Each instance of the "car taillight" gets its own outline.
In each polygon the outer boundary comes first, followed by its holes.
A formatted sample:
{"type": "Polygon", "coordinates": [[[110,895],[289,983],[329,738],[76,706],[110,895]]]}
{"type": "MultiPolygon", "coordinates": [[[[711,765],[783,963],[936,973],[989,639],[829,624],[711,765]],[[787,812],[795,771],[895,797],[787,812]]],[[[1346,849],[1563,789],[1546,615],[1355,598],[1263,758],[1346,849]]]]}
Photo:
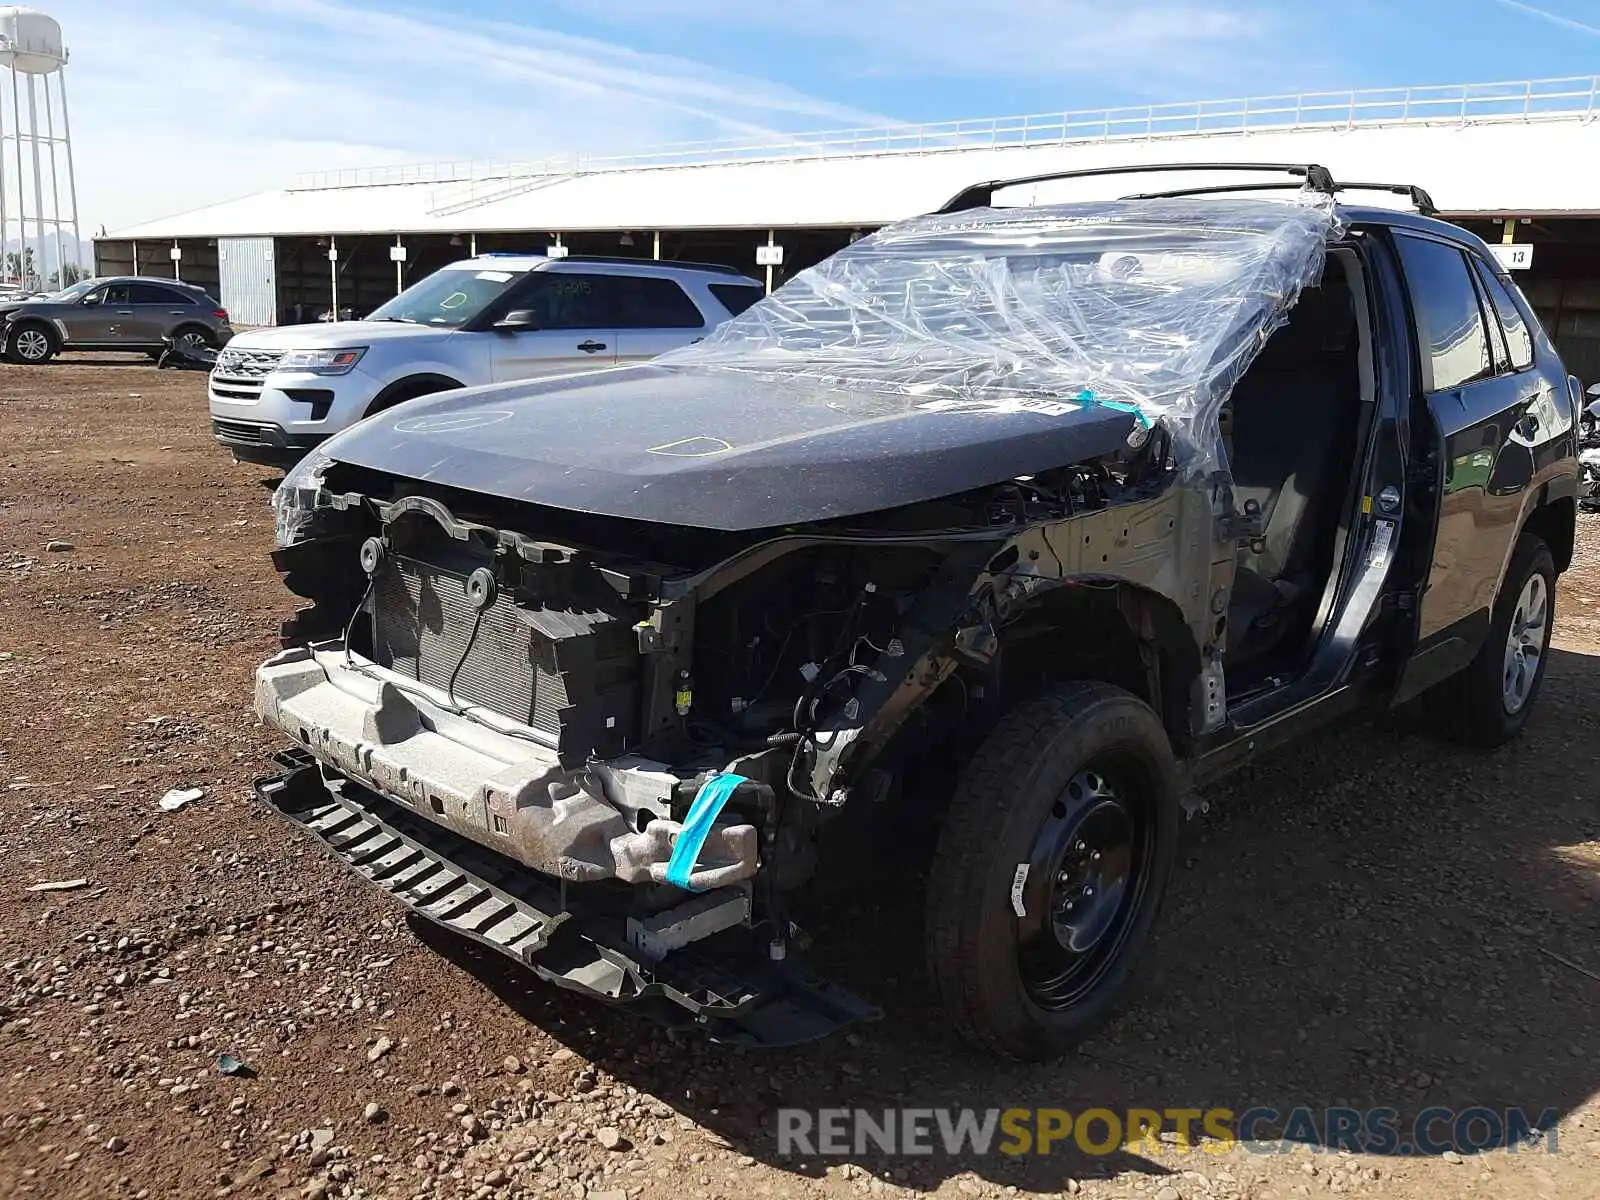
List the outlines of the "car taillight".
{"type": "Polygon", "coordinates": [[[219,308],[213,311],[213,316],[224,322],[229,321],[229,315],[226,309],[219,308]]]}

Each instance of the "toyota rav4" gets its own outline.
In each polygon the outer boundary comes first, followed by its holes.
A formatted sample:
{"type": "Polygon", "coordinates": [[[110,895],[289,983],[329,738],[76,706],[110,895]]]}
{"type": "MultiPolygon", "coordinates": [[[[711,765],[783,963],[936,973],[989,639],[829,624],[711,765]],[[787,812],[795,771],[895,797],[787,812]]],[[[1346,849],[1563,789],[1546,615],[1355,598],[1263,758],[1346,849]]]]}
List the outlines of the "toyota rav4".
{"type": "Polygon", "coordinates": [[[404,904],[572,989],[692,1020],[726,1040],[776,1045],[822,1034],[873,1010],[800,968],[802,890],[830,872],[888,870],[868,849],[938,831],[926,877],[925,939],[930,983],[956,1030],[993,1053],[1026,1060],[1060,1054],[1110,1011],[1149,936],[1173,866],[1182,810],[1210,777],[1328,722],[1418,699],[1449,734],[1487,748],[1515,736],[1534,710],[1553,625],[1555,580],[1574,552],[1577,391],[1524,299],[1479,238],[1434,217],[1424,191],[1400,185],[1419,212],[1347,205],[1328,170],[1291,165],[1291,190],[1261,193],[1261,182],[1077,204],[1000,208],[1001,181],[969,188],[939,212],[868,235],[693,346],[643,366],[428,398],[349,430],[292,470],[276,495],[277,565],[306,606],[284,625],[285,649],[257,670],[256,711],[294,743],[285,772],[258,785],[266,801],[404,904]]]}

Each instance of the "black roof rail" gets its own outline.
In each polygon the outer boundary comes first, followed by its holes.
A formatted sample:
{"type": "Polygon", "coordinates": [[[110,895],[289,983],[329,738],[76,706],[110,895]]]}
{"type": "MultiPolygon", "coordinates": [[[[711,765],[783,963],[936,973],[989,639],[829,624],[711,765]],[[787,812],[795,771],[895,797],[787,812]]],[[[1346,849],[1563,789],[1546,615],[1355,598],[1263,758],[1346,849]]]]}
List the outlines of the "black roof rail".
{"type": "Polygon", "coordinates": [[[1336,183],[1328,169],[1317,164],[1259,163],[1168,163],[1069,170],[987,181],[969,186],[936,210],[936,214],[949,214],[991,205],[995,191],[1012,186],[1060,180],[1138,174],[1189,172],[1223,172],[1238,171],[1283,173],[1302,180],[1302,186],[1332,195],[1336,183]]]}
{"type": "Polygon", "coordinates": [[[718,263],[710,263],[680,260],[657,259],[631,256],[584,255],[569,254],[559,261],[655,266],[660,267],[680,267],[746,277],[744,272],[736,267],[718,263]]]}
{"type": "MultiPolygon", "coordinates": [[[[1133,194],[1122,198],[1130,200],[1142,200],[1176,198],[1205,195],[1273,190],[1303,190],[1304,184],[1269,182],[1263,183],[1231,184],[1133,194]]],[[[1434,217],[1439,212],[1430,195],[1419,186],[1410,184],[1385,184],[1335,181],[1331,190],[1335,194],[1350,190],[1380,191],[1408,196],[1421,215],[1434,217]]]]}
{"type": "Polygon", "coordinates": [[[1438,215],[1438,209],[1430,194],[1418,185],[1363,182],[1341,182],[1337,183],[1337,190],[1355,190],[1378,191],[1407,196],[1421,215],[1432,217],[1438,215]]]}

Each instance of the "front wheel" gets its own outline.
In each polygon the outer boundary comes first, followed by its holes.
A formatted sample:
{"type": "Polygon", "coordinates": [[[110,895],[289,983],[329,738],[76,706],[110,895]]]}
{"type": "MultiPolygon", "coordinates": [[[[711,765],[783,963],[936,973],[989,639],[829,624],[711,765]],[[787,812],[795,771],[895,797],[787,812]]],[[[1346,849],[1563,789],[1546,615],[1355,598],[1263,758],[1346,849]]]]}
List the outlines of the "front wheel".
{"type": "Polygon", "coordinates": [[[1474,660],[1458,676],[1445,680],[1426,699],[1437,730],[1452,740],[1484,749],[1496,748],[1518,735],[1525,724],[1542,683],[1553,627],[1556,574],[1552,554],[1542,538],[1525,532],[1515,546],[1493,611],[1489,631],[1474,660]]]}
{"type": "Polygon", "coordinates": [[[56,337],[47,327],[36,324],[25,324],[10,329],[5,339],[5,356],[12,362],[34,365],[44,364],[55,356],[59,348],[56,337]]]}
{"type": "Polygon", "coordinates": [[[1029,1061],[1058,1057],[1091,1033],[1110,1013],[1149,937],[1172,869],[1178,832],[1179,788],[1170,742],[1158,716],[1136,696],[1106,683],[1079,682],[1059,686],[1012,709],[990,733],[959,781],[929,875],[926,922],[929,969],[938,994],[957,1031],[970,1042],[1001,1057],[1029,1061]]]}

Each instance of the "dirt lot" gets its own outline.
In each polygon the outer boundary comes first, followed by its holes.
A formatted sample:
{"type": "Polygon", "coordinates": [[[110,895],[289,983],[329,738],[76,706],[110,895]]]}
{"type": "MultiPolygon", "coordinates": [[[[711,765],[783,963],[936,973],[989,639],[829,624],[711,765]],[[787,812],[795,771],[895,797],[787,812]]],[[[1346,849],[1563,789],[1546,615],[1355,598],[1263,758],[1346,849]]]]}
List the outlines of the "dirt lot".
{"type": "Polygon", "coordinates": [[[1047,1068],[999,1067],[972,1057],[941,1028],[920,970],[917,897],[876,895],[819,919],[824,970],[883,1004],[886,1020],[803,1051],[755,1056],[684,1041],[415,932],[385,898],[341,873],[250,797],[276,741],[250,715],[250,675],[289,606],[270,565],[269,472],[236,465],[209,440],[202,379],[110,357],[31,369],[0,366],[0,859],[0,1197],[155,1197],[241,1195],[656,1197],[1067,1194],[1159,1200],[1310,1195],[1539,1197],[1600,1196],[1600,981],[1600,877],[1600,615],[1600,524],[1583,521],[1579,565],[1562,580],[1556,651],[1534,723],[1521,744],[1490,757],[1454,750],[1386,723],[1331,735],[1213,793],[1211,814],[1194,822],[1144,989],[1122,1018],[1081,1056],[1047,1068]],[[1426,1107],[1556,1110],[1558,1152],[1395,1154],[1122,1151],[1103,1156],[794,1159],[777,1154],[773,1109],[803,1107],[1313,1108],[1391,1106],[1408,1118],[1426,1107]],[[183,812],[161,812],[156,799],[177,786],[205,789],[183,812]],[[216,1065],[224,1052],[249,1062],[254,1077],[224,1077],[216,1065]],[[82,880],[75,891],[34,891],[38,882],[82,880]]]}

